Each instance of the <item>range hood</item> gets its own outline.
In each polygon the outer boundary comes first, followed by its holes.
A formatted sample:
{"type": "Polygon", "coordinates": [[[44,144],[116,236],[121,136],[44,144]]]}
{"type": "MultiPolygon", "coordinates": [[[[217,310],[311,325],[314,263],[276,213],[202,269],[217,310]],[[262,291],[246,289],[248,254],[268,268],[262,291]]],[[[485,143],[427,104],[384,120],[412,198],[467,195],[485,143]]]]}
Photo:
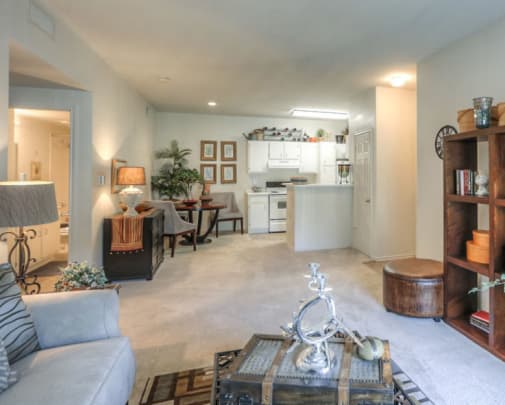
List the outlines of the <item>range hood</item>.
{"type": "Polygon", "coordinates": [[[300,160],[296,159],[292,159],[280,160],[279,160],[272,159],[268,160],[268,168],[275,169],[280,169],[284,168],[289,169],[293,168],[296,169],[300,168],[300,160]]]}

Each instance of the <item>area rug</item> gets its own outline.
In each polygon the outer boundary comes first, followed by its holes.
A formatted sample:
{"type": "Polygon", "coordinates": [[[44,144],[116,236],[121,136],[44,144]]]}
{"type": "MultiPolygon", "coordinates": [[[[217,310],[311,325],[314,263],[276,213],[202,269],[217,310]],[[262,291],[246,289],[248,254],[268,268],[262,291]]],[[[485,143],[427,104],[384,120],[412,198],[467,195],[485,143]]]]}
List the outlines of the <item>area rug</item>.
{"type": "MultiPolygon", "coordinates": [[[[155,376],[147,379],[139,405],[219,405],[218,400],[213,403],[211,399],[213,387],[214,367],[205,367],[155,376]]],[[[395,387],[395,400],[394,405],[434,405],[416,384],[399,368],[393,360],[392,364],[393,376],[395,387]]],[[[240,350],[236,350],[228,353],[238,354],[240,350]]]]}

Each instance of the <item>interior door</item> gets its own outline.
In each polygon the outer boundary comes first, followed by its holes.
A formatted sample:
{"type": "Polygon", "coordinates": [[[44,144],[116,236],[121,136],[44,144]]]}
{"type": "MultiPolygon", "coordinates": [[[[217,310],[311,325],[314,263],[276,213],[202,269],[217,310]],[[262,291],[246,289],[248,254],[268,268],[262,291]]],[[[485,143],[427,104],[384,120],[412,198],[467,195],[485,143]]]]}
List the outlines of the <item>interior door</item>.
{"type": "Polygon", "coordinates": [[[354,185],[353,234],[353,246],[357,249],[369,256],[370,252],[371,228],[371,146],[371,130],[354,135],[354,154],[355,158],[354,167],[354,185]]]}

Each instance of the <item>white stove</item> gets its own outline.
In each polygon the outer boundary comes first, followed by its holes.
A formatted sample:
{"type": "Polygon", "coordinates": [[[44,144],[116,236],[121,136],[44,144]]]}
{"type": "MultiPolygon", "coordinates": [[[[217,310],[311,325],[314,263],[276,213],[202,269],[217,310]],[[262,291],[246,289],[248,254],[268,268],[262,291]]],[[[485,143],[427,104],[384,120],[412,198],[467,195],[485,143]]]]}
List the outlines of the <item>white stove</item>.
{"type": "Polygon", "coordinates": [[[269,232],[286,232],[287,206],[287,191],[285,185],[286,181],[278,181],[274,182],[266,182],[266,189],[269,193],[269,232]]]}

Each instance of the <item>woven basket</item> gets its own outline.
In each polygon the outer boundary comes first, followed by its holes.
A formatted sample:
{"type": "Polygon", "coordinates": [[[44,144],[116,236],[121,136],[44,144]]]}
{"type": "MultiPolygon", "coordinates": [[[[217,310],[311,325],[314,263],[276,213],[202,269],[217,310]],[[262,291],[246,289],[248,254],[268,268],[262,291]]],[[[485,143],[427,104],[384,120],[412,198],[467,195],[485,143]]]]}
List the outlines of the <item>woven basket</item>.
{"type": "MultiPolygon", "coordinates": [[[[474,108],[469,109],[461,110],[457,112],[457,117],[459,132],[464,132],[471,131],[476,129],[475,125],[474,116],[474,108]]],[[[491,110],[491,127],[499,125],[499,112],[501,107],[503,118],[503,125],[505,125],[505,103],[501,103],[500,104],[497,106],[493,106],[491,110]],[[500,108],[498,107],[501,104],[503,104],[500,108]]]]}

